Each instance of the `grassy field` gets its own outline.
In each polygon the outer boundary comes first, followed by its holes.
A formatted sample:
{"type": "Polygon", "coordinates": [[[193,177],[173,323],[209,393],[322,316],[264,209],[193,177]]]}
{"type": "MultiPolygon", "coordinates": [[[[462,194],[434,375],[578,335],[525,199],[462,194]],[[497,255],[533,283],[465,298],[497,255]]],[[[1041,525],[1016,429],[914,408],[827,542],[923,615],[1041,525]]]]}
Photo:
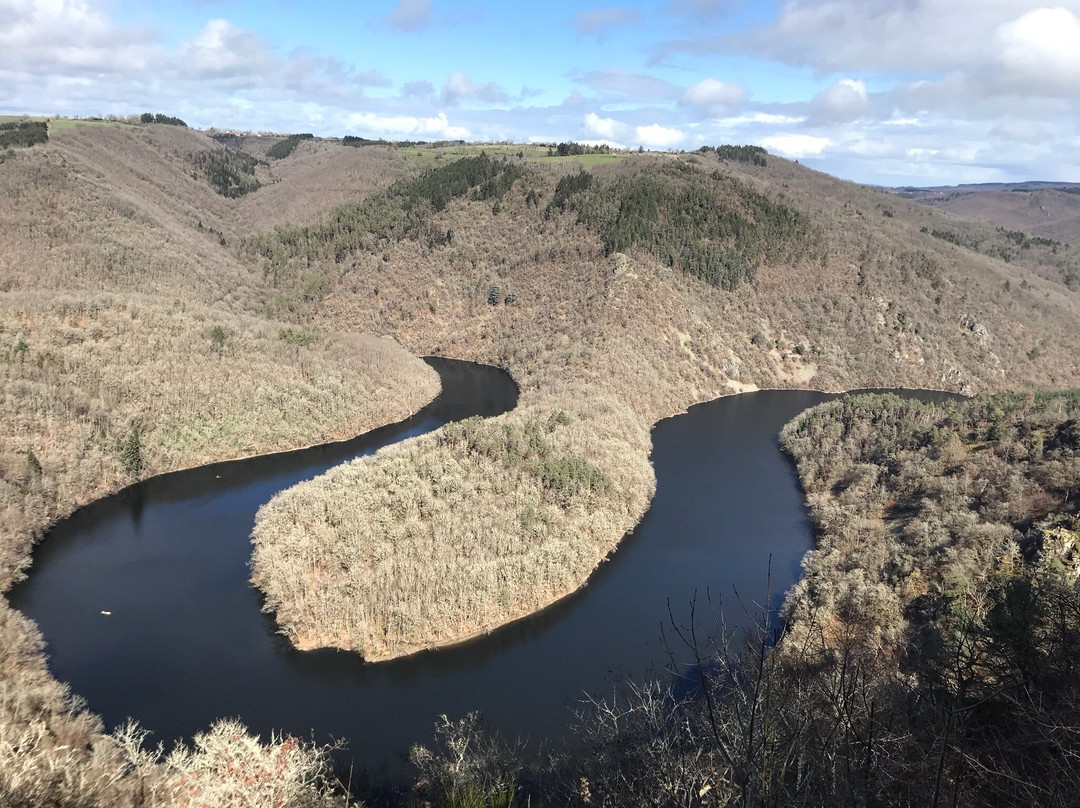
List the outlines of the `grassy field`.
{"type": "Polygon", "coordinates": [[[74,129],[79,126],[112,127],[134,129],[135,125],[120,121],[95,120],[60,117],[38,116],[22,116],[0,115],[0,123],[21,120],[48,121],[50,133],[74,129]]]}
{"type": "Polygon", "coordinates": [[[629,153],[593,154],[574,156],[565,156],[549,155],[549,147],[526,144],[463,144],[436,147],[396,148],[394,153],[406,160],[409,164],[425,168],[454,161],[463,157],[486,153],[492,156],[519,157],[531,162],[557,164],[576,163],[584,168],[588,169],[601,164],[616,163],[627,157],[629,153]]]}

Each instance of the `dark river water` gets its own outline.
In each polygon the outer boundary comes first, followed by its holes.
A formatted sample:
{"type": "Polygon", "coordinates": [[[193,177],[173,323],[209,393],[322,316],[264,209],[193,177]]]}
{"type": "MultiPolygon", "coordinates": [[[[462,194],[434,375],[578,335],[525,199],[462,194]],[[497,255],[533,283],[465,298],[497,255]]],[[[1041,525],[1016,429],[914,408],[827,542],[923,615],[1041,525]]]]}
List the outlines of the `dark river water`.
{"type": "Polygon", "coordinates": [[[515,407],[518,389],[507,375],[493,368],[431,358],[443,381],[443,394],[417,416],[345,443],[179,472],[145,482],[88,507],[56,526],[37,549],[30,577],[11,593],[12,604],[37,621],[48,643],[51,670],[112,727],[131,716],[153,732],[152,741],[189,738],[219,717],[239,716],[255,733],[282,731],[321,742],[344,738],[350,759],[373,774],[396,772],[410,744],[429,741],[436,718],[478,710],[503,734],[537,737],[564,735],[585,693],[607,695],[627,676],[660,675],[668,659],[660,635],[670,604],[677,619],[684,620],[695,592],[723,599],[729,624],[739,624],[769,593],[769,565],[774,606],[799,575],[799,562],[814,538],[792,465],[777,447],[777,432],[795,414],[832,396],[804,391],[759,392],[719,399],[658,423],[653,432],[657,495],[644,519],[578,593],[548,610],[465,645],[380,664],[365,664],[353,655],[332,651],[297,653],[282,640],[248,582],[249,536],[257,509],[277,492],[345,460],[469,415],[493,415],[515,407]]]}

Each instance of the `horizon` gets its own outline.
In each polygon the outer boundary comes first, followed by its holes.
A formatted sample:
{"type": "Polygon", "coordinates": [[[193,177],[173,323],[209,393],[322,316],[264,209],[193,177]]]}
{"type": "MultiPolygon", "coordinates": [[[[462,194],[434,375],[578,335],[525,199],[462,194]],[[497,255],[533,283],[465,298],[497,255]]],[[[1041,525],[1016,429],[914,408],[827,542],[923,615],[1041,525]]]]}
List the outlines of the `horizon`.
{"type": "Polygon", "coordinates": [[[703,145],[752,144],[843,179],[885,187],[923,187],[1022,182],[1033,176],[1080,180],[1080,0],[1060,0],[1044,6],[1025,1],[927,0],[921,3],[847,0],[652,0],[611,4],[558,1],[541,9],[510,13],[490,0],[384,0],[359,7],[333,1],[309,8],[234,0],[171,0],[149,7],[130,7],[112,0],[0,0],[0,108],[11,114],[121,115],[150,111],[176,115],[195,127],[408,140],[533,143],[571,141],[659,151],[692,151],[703,145]]]}
{"type": "MultiPolygon", "coordinates": [[[[1010,186],[1032,184],[1055,186],[1080,186],[1080,182],[1033,178],[1022,179],[1005,182],[1001,181],[931,185],[884,185],[873,183],[861,183],[857,180],[839,177],[837,178],[891,191],[901,191],[907,189],[924,191],[956,189],[960,188],[1003,185],[1010,186]]],[[[402,143],[415,143],[433,147],[443,144],[462,143],[471,146],[557,146],[559,142],[582,143],[575,140],[543,142],[502,141],[461,139],[463,140],[409,140],[389,141],[395,148],[402,148],[402,143]]],[[[211,125],[205,128],[195,127],[188,124],[187,128],[207,134],[233,134],[246,137],[273,137],[284,138],[297,134],[309,134],[298,132],[241,129],[235,127],[223,128],[211,125]]],[[[0,117],[20,117],[92,122],[109,120],[104,115],[75,116],[62,114],[47,114],[39,112],[22,112],[16,113],[0,111],[0,117]]],[[[683,149],[662,150],[645,148],[644,153],[661,154],[690,154],[694,152],[683,149]]],[[[330,140],[341,139],[350,133],[339,135],[314,135],[318,139],[330,140]]],[[[637,148],[613,147],[613,151],[636,153],[637,148]]],[[[136,117],[150,109],[116,116],[125,118],[136,117]]],[[[793,159],[771,151],[768,156],[789,160],[793,159]]],[[[717,144],[709,146],[731,145],[750,146],[757,144],[717,144]]],[[[164,110],[153,110],[166,114],[164,110]]],[[[802,164],[795,159],[791,161],[802,164]]]]}

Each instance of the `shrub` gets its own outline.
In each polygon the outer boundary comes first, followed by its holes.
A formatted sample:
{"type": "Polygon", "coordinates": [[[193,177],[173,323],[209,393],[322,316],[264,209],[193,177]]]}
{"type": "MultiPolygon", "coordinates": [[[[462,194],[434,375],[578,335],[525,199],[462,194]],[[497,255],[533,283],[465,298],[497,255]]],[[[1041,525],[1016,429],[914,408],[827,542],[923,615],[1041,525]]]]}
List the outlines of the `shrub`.
{"type": "Polygon", "coordinates": [[[44,121],[13,121],[0,124],[0,150],[12,147],[28,147],[48,141],[48,124],[44,121]]]}
{"type": "Polygon", "coordinates": [[[313,139],[313,134],[307,133],[302,134],[293,134],[274,144],[267,151],[267,158],[275,160],[283,159],[289,156],[295,149],[301,141],[306,140],[313,139]]]}
{"type": "Polygon", "coordinates": [[[223,348],[227,338],[227,334],[224,328],[220,325],[215,325],[210,333],[211,347],[214,352],[220,352],[223,348]]]}
{"type": "Polygon", "coordinates": [[[139,425],[133,423],[127,436],[119,441],[117,451],[122,468],[131,478],[138,478],[142,473],[144,466],[144,460],[142,442],[139,425]]]}
{"type": "Polygon", "coordinates": [[[315,342],[317,338],[315,334],[302,329],[296,330],[286,327],[279,330],[279,337],[287,343],[299,347],[305,347],[315,342]]]}

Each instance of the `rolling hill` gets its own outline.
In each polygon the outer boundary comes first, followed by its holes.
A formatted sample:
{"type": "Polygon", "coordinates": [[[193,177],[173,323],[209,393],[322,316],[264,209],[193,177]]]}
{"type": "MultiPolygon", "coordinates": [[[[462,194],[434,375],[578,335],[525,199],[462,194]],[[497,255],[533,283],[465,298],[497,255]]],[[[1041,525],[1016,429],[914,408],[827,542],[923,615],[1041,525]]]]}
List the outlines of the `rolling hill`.
{"type": "Polygon", "coordinates": [[[896,190],[900,195],[977,222],[1072,244],[1080,244],[1080,184],[1072,183],[1029,182],[1025,183],[990,185],[973,185],[920,189],[908,188],[896,190]]]}

